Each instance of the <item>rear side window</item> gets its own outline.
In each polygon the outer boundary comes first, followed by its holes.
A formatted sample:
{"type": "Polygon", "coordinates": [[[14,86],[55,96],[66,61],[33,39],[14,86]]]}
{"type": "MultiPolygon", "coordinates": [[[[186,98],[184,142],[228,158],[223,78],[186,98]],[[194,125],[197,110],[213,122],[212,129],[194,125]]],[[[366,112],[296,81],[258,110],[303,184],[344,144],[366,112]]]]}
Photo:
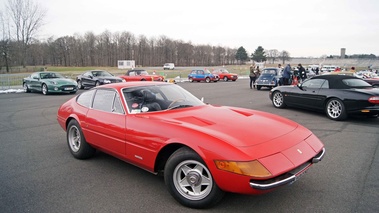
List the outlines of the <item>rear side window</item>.
{"type": "Polygon", "coordinates": [[[121,102],[120,103],[120,98],[116,92],[117,91],[111,90],[98,89],[95,95],[93,102],[92,108],[97,110],[101,110],[101,111],[118,113],[122,114],[124,113],[121,102]]]}
{"type": "Polygon", "coordinates": [[[80,95],[79,95],[77,99],[77,103],[85,107],[90,108],[91,106],[92,99],[94,94],[96,90],[91,90],[84,92],[80,95]]]}

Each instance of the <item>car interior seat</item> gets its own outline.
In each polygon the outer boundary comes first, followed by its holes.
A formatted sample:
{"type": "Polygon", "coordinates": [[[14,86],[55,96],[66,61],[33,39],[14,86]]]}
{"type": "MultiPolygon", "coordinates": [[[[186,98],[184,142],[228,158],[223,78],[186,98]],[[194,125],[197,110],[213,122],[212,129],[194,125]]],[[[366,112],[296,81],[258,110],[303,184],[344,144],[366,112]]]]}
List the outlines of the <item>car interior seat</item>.
{"type": "Polygon", "coordinates": [[[156,96],[152,92],[147,90],[143,90],[142,92],[144,97],[144,101],[142,105],[143,107],[145,106],[149,108],[149,111],[157,111],[162,110],[161,106],[156,101],[156,96]]]}

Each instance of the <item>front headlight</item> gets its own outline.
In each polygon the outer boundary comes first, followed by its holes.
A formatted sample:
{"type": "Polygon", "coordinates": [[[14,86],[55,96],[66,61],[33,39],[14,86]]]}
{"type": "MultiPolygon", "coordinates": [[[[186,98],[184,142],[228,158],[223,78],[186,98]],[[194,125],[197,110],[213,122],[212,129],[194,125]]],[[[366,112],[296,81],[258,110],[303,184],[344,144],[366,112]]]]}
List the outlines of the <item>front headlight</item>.
{"type": "Polygon", "coordinates": [[[260,162],[256,160],[247,162],[225,161],[222,161],[216,160],[215,163],[217,168],[221,170],[230,172],[243,175],[259,178],[264,178],[272,176],[272,175],[260,162]]]}
{"type": "Polygon", "coordinates": [[[111,81],[109,80],[104,80],[104,83],[107,84],[111,83],[111,81]]]}
{"type": "Polygon", "coordinates": [[[48,81],[52,84],[55,85],[59,84],[55,81],[48,81]]]}

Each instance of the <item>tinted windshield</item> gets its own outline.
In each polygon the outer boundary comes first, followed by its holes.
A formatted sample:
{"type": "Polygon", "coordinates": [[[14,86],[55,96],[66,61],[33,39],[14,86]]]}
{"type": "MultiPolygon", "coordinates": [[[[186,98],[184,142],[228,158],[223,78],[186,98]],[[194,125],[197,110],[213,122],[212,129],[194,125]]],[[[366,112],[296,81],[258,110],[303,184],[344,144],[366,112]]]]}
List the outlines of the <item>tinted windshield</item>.
{"type": "Polygon", "coordinates": [[[177,108],[180,107],[190,107],[202,105],[206,105],[203,102],[181,87],[177,85],[173,84],[164,84],[160,85],[156,85],[126,88],[122,89],[129,113],[138,113],[164,110],[177,108]]]}
{"type": "Polygon", "coordinates": [[[96,77],[99,76],[107,77],[112,76],[114,76],[112,74],[106,71],[92,71],[92,75],[96,77]]]}

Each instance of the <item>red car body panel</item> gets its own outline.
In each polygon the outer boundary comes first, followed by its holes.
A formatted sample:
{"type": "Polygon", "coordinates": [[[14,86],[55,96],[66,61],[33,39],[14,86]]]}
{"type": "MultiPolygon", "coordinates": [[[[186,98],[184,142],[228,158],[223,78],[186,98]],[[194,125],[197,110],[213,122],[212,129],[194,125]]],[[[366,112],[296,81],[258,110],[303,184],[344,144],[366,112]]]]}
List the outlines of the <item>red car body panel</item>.
{"type": "MultiPolygon", "coordinates": [[[[87,142],[96,148],[156,174],[157,155],[167,146],[171,144],[180,144],[191,148],[204,160],[218,186],[224,191],[248,194],[258,194],[272,190],[265,191],[254,189],[248,185],[251,177],[220,170],[216,168],[214,161],[219,160],[247,161],[258,160],[272,173],[272,178],[292,170],[309,161],[323,149],[324,145],[311,131],[292,121],[279,116],[264,112],[242,108],[207,105],[146,113],[132,114],[128,113],[125,101],[122,102],[126,114],[112,114],[84,107],[75,102],[77,98],[73,98],[61,106],[58,111],[57,118],[59,124],[65,130],[70,119],[75,119],[79,122],[87,142]]],[[[99,88],[106,87],[115,89],[121,94],[122,89],[131,86],[139,86],[152,84],[155,82],[135,82],[131,83],[123,83],[100,86],[99,88]]]]}

